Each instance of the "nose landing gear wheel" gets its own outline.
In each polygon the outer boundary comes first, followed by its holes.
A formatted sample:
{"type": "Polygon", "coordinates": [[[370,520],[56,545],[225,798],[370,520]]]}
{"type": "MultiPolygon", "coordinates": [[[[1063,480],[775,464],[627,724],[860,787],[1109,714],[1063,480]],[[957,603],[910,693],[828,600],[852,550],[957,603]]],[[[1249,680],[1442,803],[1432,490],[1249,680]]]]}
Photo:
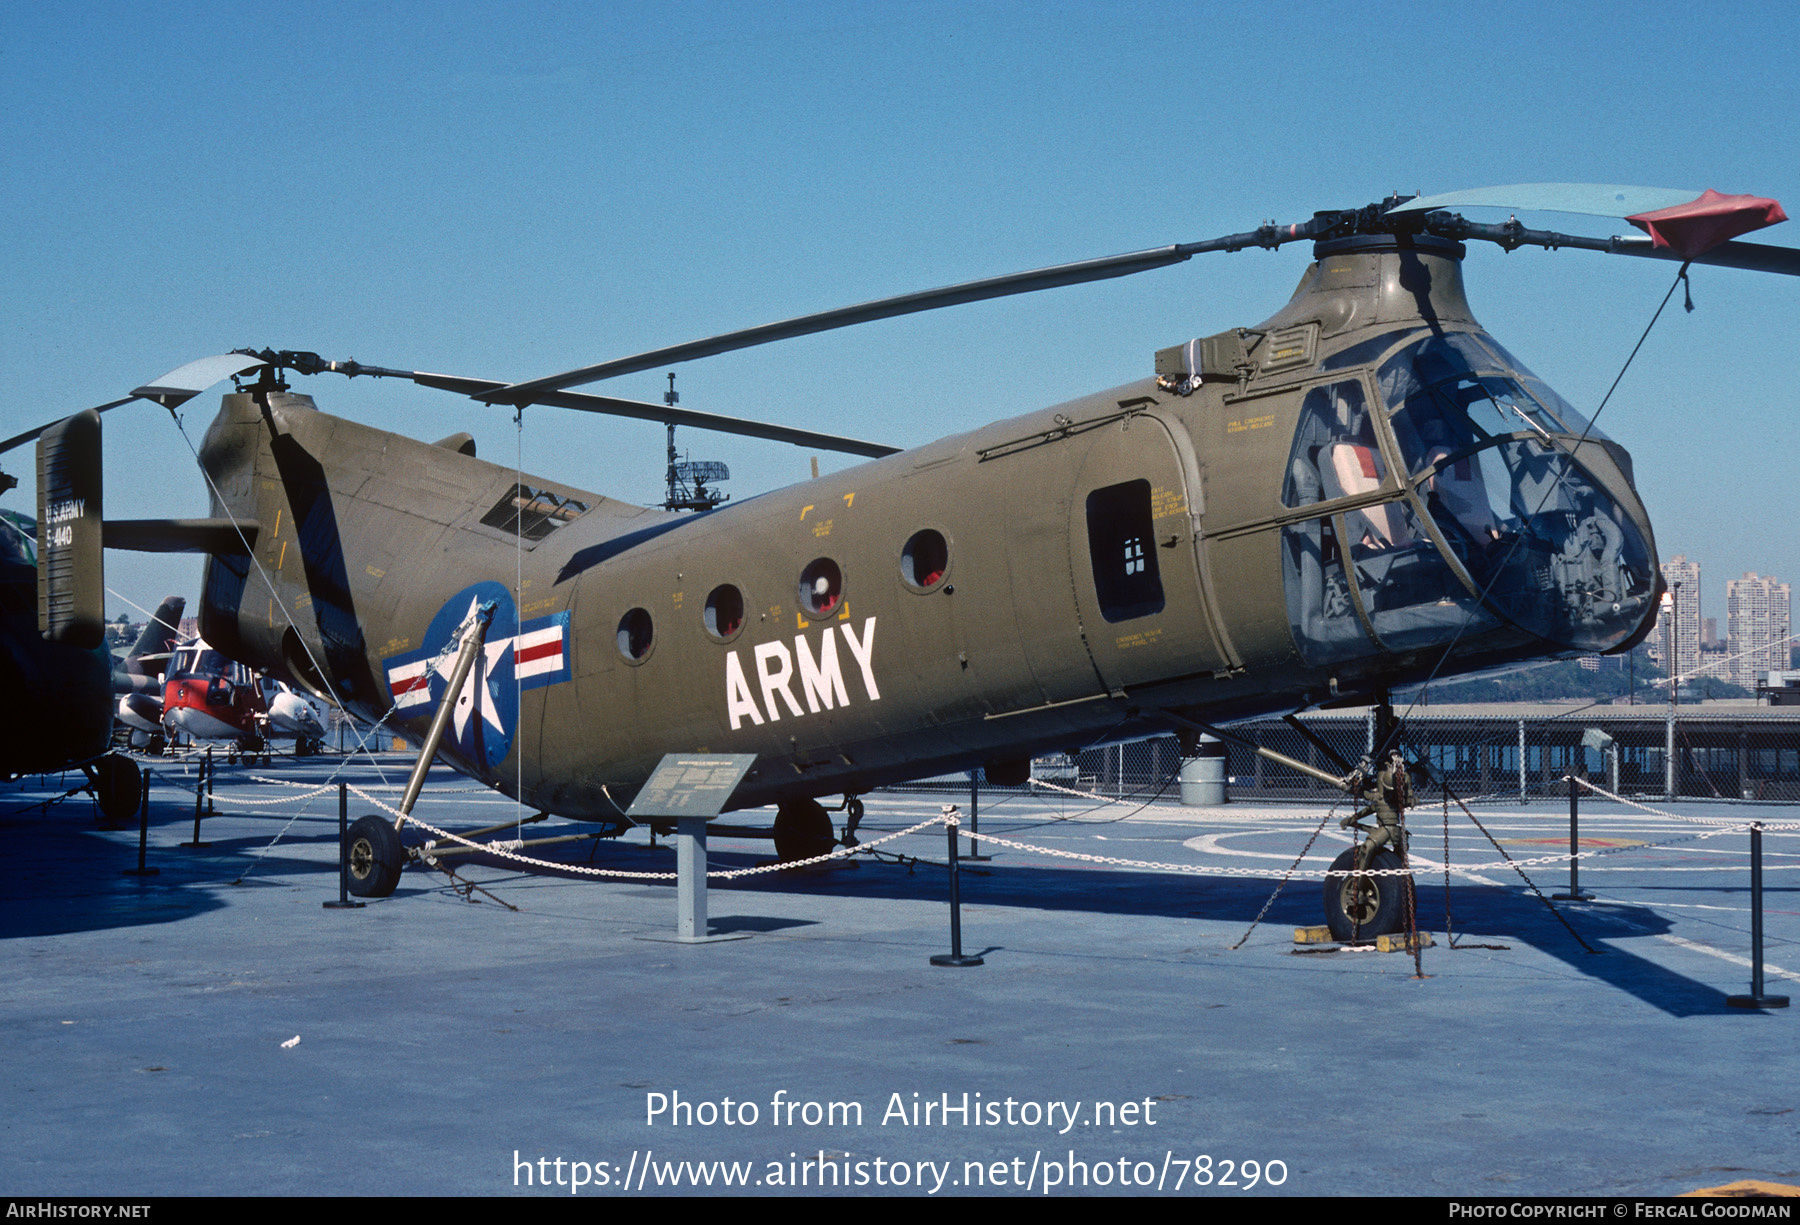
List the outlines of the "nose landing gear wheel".
{"type": "MultiPolygon", "coordinates": [[[[1350,848],[1343,851],[1333,862],[1331,871],[1351,874],[1328,876],[1324,885],[1324,905],[1328,927],[1334,941],[1372,940],[1379,936],[1399,931],[1405,923],[1404,901],[1405,877],[1401,875],[1356,875],[1356,849],[1350,848]]],[[[1403,865],[1393,852],[1383,849],[1374,853],[1368,865],[1368,872],[1399,871],[1403,865]]]]}
{"type": "Polygon", "coordinates": [[[349,892],[355,896],[383,898],[391,895],[397,885],[404,862],[404,849],[392,822],[385,817],[370,815],[358,819],[349,829],[347,838],[348,880],[349,892]]]}

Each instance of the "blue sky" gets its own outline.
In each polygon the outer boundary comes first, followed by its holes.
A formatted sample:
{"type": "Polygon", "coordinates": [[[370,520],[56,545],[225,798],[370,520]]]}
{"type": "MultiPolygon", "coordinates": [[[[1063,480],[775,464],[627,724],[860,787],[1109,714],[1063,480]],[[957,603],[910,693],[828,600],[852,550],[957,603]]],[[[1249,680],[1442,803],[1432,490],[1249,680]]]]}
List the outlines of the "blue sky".
{"type": "MultiPolygon", "coordinates": [[[[1800,17],[1784,6],[1335,3],[1037,5],[969,2],[900,4],[482,4],[8,5],[0,15],[0,206],[9,257],[0,264],[0,425],[6,433],[115,396],[193,358],[243,345],[306,348],[373,364],[517,379],[844,303],[1047,264],[1228,233],[1405,192],[1556,179],[1772,194],[1800,212],[1800,17]]],[[[943,311],[692,363],[679,369],[683,404],[909,445],[1143,376],[1157,348],[1271,315],[1292,291],[1305,252],[1217,254],[1134,278],[943,311]]],[[[1791,388],[1800,285],[1787,278],[1698,269],[1694,313],[1667,312],[1601,420],[1632,451],[1663,555],[1687,553],[1706,568],[1706,615],[1724,616],[1723,581],[1749,568],[1800,581],[1792,476],[1800,435],[1791,388]]],[[[1488,329],[1582,409],[1598,403],[1669,284],[1674,266],[1590,255],[1475,248],[1467,265],[1471,301],[1488,329]]],[[[320,377],[301,383],[326,410],[427,439],[469,428],[487,456],[636,502],[659,498],[663,430],[531,409],[517,440],[509,414],[408,386],[320,377]]],[[[138,404],[106,418],[110,515],[203,515],[206,503],[185,443],[164,411],[138,404]]],[[[730,462],[738,497],[804,477],[810,453],[790,446],[683,431],[693,455],[730,462]]],[[[137,604],[197,590],[198,562],[109,553],[109,585],[137,604]]],[[[649,371],[596,389],[656,400],[665,379],[649,371]]],[[[1538,214],[1527,223],[1591,233],[1620,232],[1614,223],[1538,214]]],[[[30,508],[30,451],[5,457],[23,484],[4,504],[30,508]]],[[[208,395],[184,411],[196,443],[217,402],[208,395]]],[[[1765,240],[1800,247],[1792,222],[1765,240]]]]}

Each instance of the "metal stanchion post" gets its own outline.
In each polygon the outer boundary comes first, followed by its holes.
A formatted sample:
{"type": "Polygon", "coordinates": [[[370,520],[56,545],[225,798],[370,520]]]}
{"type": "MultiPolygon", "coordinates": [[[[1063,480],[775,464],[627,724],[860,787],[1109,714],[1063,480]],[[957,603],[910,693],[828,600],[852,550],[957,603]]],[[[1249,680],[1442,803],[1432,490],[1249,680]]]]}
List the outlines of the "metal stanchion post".
{"type": "Polygon", "coordinates": [[[123,875],[143,877],[160,875],[160,868],[146,866],[148,813],[150,785],[150,773],[145,771],[142,778],[140,800],[140,829],[137,868],[123,870],[123,875]]]}
{"type": "Polygon", "coordinates": [[[955,806],[945,805],[945,816],[951,818],[946,824],[948,836],[948,871],[952,951],[948,954],[933,955],[929,962],[934,965],[959,967],[983,965],[985,960],[978,956],[964,956],[961,943],[958,850],[958,827],[955,820],[955,806]]]}
{"type": "Polygon", "coordinates": [[[339,790],[339,879],[340,891],[338,900],[321,903],[324,909],[345,909],[364,908],[365,902],[349,900],[348,889],[347,784],[340,779],[339,790]]]}
{"type": "Polygon", "coordinates": [[[216,767],[213,761],[213,748],[209,745],[206,751],[204,768],[206,777],[205,785],[206,789],[206,808],[208,817],[215,815],[214,802],[213,798],[216,767]]]}
{"type": "Polygon", "coordinates": [[[1578,873],[1579,840],[1578,831],[1578,803],[1579,787],[1572,773],[1564,778],[1569,790],[1570,881],[1568,892],[1553,895],[1555,900],[1594,901],[1594,896],[1583,892],[1579,886],[1578,873]]]}
{"type": "Polygon", "coordinates": [[[1752,824],[1750,845],[1751,851],[1752,934],[1752,977],[1750,994],[1729,996],[1727,1002],[1732,1006],[1750,1009],[1784,1008],[1789,1005],[1789,996],[1765,994],[1764,989],[1761,823],[1752,824]]]}
{"type": "Polygon", "coordinates": [[[194,814],[194,832],[191,842],[180,844],[185,849],[200,849],[210,847],[210,843],[201,839],[202,804],[206,791],[206,764],[203,760],[198,769],[196,780],[194,814]]]}
{"type": "Polygon", "coordinates": [[[971,770],[969,774],[970,780],[970,790],[969,851],[966,858],[972,861],[989,861],[991,856],[980,854],[977,839],[978,821],[979,782],[980,774],[979,770],[971,770]]]}

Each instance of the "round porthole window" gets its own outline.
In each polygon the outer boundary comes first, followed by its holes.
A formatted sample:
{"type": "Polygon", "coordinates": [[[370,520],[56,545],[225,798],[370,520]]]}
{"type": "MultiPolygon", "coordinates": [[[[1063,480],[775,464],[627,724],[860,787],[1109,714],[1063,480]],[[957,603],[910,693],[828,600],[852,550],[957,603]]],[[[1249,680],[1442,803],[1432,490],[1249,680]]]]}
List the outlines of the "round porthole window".
{"type": "Polygon", "coordinates": [[[948,568],[948,545],[943,535],[934,529],[923,529],[913,534],[902,549],[901,570],[904,581],[917,590],[931,590],[943,581],[948,568]]]}
{"type": "Polygon", "coordinates": [[[733,638],[742,628],[744,621],[744,599],[741,590],[730,584],[722,584],[712,590],[705,603],[703,616],[706,630],[715,639],[723,641],[733,638]]]}
{"type": "Polygon", "coordinates": [[[653,644],[653,624],[651,616],[646,609],[639,607],[629,610],[618,623],[617,642],[619,651],[628,661],[639,662],[648,656],[653,644]]]}
{"type": "Polygon", "coordinates": [[[798,602],[812,617],[823,617],[833,614],[839,609],[844,597],[842,573],[837,564],[829,558],[819,558],[810,563],[802,572],[798,592],[798,602]]]}

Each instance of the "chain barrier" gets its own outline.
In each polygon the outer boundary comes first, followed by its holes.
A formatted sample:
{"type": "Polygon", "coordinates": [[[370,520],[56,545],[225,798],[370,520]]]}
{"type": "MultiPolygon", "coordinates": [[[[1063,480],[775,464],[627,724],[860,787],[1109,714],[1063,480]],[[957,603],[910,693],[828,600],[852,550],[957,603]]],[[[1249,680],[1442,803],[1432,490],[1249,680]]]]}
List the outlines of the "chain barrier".
{"type": "Polygon", "coordinates": [[[1242,937],[1230,948],[1234,950],[1242,947],[1260,924],[1311,849],[1315,842],[1339,807],[1334,804],[1321,819],[1305,845],[1278,882],[1242,937]]]}
{"type": "MultiPolygon", "coordinates": [[[[1683,816],[1620,796],[1577,776],[1572,781],[1598,796],[1657,817],[1709,828],[1692,836],[1633,846],[1612,846],[1514,860],[1502,850],[1500,861],[1460,865],[1456,871],[1471,872],[1558,865],[1627,852],[1662,850],[1727,834],[1745,833],[1758,824],[1767,832],[1800,831],[1800,822],[1773,823],[1683,816]]],[[[1191,875],[1233,878],[1268,878],[1269,869],[1134,860],[1037,846],[982,831],[982,840],[1020,852],[1091,864],[1191,875]]],[[[526,865],[598,877],[656,880],[676,879],[675,872],[626,872],[544,860],[521,854],[522,839],[478,843],[434,826],[414,815],[404,818],[433,837],[526,865]]],[[[750,868],[710,871],[707,877],[722,880],[796,868],[874,852],[875,848],[939,824],[959,825],[957,818],[939,816],[851,848],[838,848],[824,855],[750,868]]],[[[1162,811],[1191,815],[1188,809],[1088,792],[1033,778],[1030,786],[1101,804],[1133,804],[1136,811],[1162,811]]],[[[256,808],[308,802],[335,789],[329,782],[298,793],[260,800],[236,798],[219,802],[235,808],[256,808]]],[[[1300,867],[1323,828],[1322,824],[1279,880],[1282,885],[1295,877],[1321,880],[1349,875],[1348,871],[1300,867]]],[[[350,784],[347,789],[368,803],[399,819],[400,811],[377,796],[374,791],[400,791],[402,787],[387,785],[368,788],[350,784]]],[[[162,773],[145,771],[165,784],[192,795],[199,790],[162,773]]],[[[307,787],[303,782],[251,775],[253,781],[295,788],[307,787]]],[[[1411,869],[1369,869],[1364,876],[1411,876],[1411,869]]],[[[461,794],[491,791],[487,788],[432,788],[431,794],[461,794]]]]}
{"type": "MultiPolygon", "coordinates": [[[[463,787],[459,788],[445,787],[421,788],[420,794],[464,794],[483,793],[502,794],[492,787],[463,787]]],[[[263,776],[251,775],[247,777],[251,781],[291,787],[305,787],[311,784],[263,776]]],[[[368,789],[375,791],[404,792],[405,786],[398,784],[381,784],[368,789]]]]}
{"type": "MultiPolygon", "coordinates": [[[[1141,791],[1128,796],[1112,796],[1070,788],[1033,777],[1028,782],[1029,787],[1056,792],[1100,804],[1129,804],[1139,812],[1157,811],[1192,817],[1193,809],[1187,806],[1156,802],[1167,784],[1153,793],[1153,798],[1146,801],[1135,798],[1141,791]]],[[[1297,813],[1293,819],[1297,822],[1304,818],[1297,813]]],[[[1273,814],[1257,814],[1264,818],[1273,814]]],[[[1073,821],[1080,818],[1062,818],[1073,821]]]]}
{"type": "MultiPolygon", "coordinates": [[[[651,880],[677,880],[677,872],[630,872],[545,860],[520,853],[518,840],[493,843],[479,843],[410,815],[404,820],[433,836],[420,852],[429,859],[438,839],[528,866],[600,878],[651,880]]],[[[935,816],[910,827],[849,848],[840,847],[824,855],[748,868],[708,871],[707,879],[727,880],[794,869],[850,857],[939,824],[959,825],[957,816],[951,814],[935,816]]],[[[359,787],[352,785],[348,789],[365,801],[397,818],[402,816],[399,810],[359,787]]]]}
{"type": "Polygon", "coordinates": [[[1574,777],[1572,781],[1592,792],[1613,801],[1650,814],[1680,822],[1721,827],[1716,832],[1743,832],[1759,825],[1764,831],[1800,829],[1800,822],[1772,823],[1764,821],[1734,822],[1730,819],[1693,817],[1667,812],[1610,792],[1582,778],[1574,777]]]}
{"type": "MultiPolygon", "coordinates": [[[[999,837],[984,830],[979,835],[981,841],[1020,851],[1064,859],[1123,867],[1166,871],[1187,875],[1256,878],[1266,879],[1271,873],[1265,868],[1237,868],[1220,866],[1132,860],[1113,856],[1100,856],[1033,845],[999,837]]],[[[1399,876],[1410,874],[1408,869],[1370,869],[1360,872],[1350,869],[1306,869],[1292,868],[1287,875],[1319,879],[1350,876],[1399,876]]]]}

